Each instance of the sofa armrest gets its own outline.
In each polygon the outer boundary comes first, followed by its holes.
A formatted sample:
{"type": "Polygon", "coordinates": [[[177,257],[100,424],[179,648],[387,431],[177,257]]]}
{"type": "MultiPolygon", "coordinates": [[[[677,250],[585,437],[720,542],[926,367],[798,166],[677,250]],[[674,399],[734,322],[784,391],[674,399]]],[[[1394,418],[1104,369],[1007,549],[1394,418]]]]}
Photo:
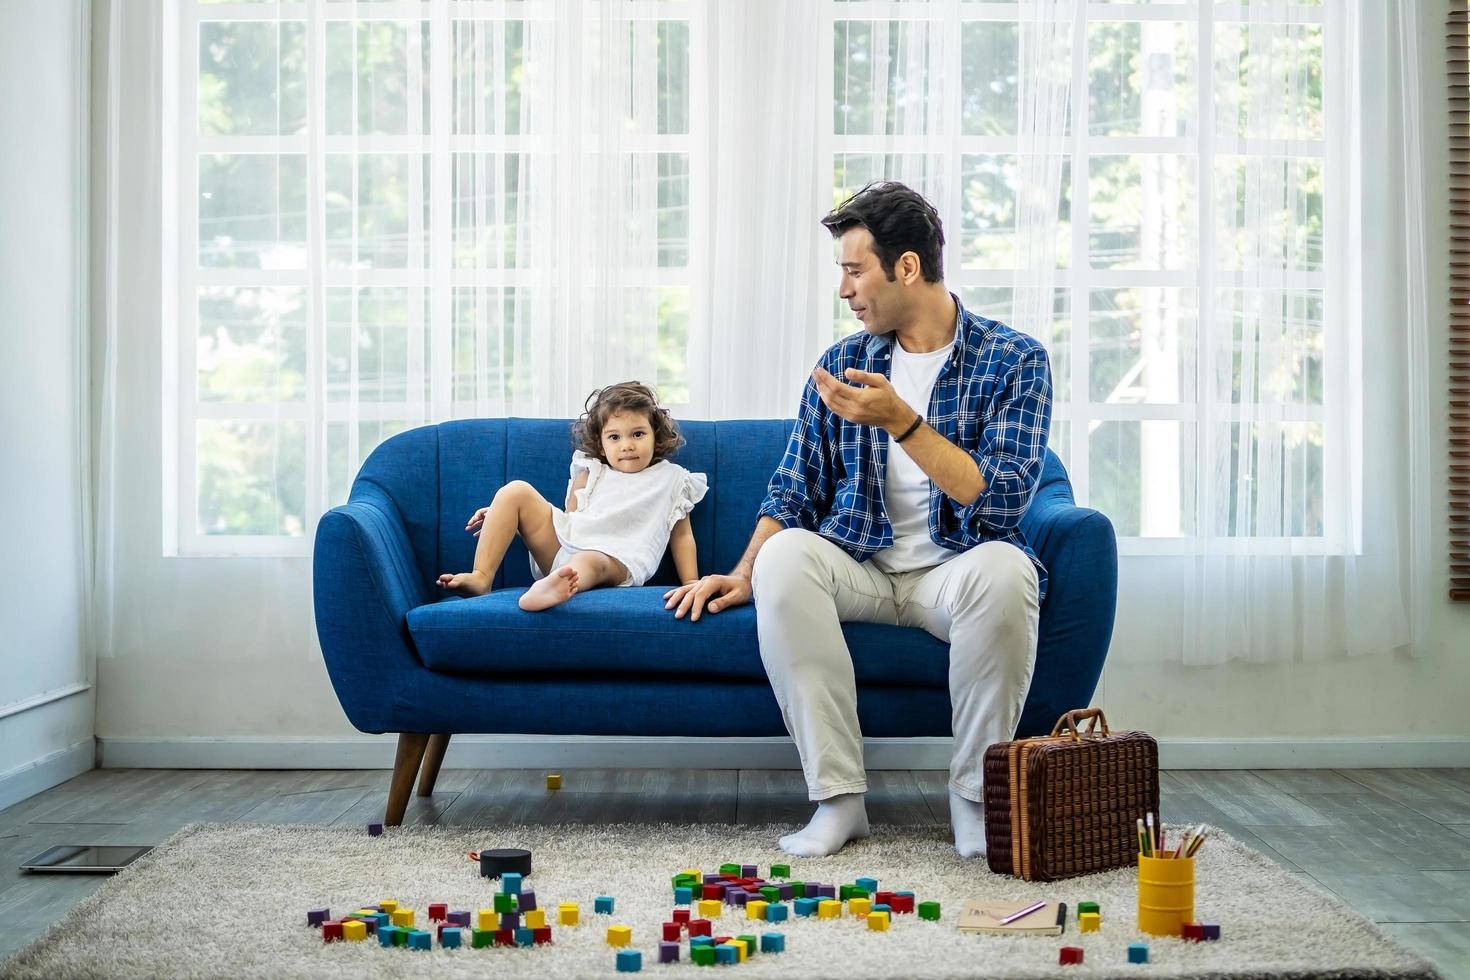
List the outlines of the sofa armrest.
{"type": "Polygon", "coordinates": [[[1115,531],[1107,516],[1095,510],[1076,506],[1060,495],[1041,502],[1041,508],[1029,516],[1027,536],[1049,573],[1049,589],[1041,611],[1036,673],[1044,671],[1056,682],[1047,686],[1048,698],[1029,698],[1018,728],[1018,737],[1049,734],[1057,719],[1068,710],[1089,706],[1110,646],[1116,611],[1118,583],[1118,557],[1115,531]]]}
{"type": "Polygon", "coordinates": [[[394,678],[422,667],[406,625],[408,611],[430,600],[397,507],[382,489],[359,480],[348,503],[326,513],[318,524],[313,559],[313,591],[317,632],[330,678],[344,710],[354,727],[366,732],[393,731],[393,699],[403,685],[394,678]]]}

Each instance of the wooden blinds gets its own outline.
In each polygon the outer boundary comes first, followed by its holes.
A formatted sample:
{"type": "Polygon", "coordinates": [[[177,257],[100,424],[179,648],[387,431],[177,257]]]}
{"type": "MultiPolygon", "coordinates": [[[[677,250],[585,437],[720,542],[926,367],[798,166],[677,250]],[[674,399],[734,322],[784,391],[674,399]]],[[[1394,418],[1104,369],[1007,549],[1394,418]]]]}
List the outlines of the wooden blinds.
{"type": "Polygon", "coordinates": [[[1450,147],[1449,184],[1450,193],[1449,328],[1448,338],[1449,446],[1448,469],[1450,600],[1470,603],[1470,60],[1470,0],[1455,0],[1451,3],[1446,26],[1450,147]]]}

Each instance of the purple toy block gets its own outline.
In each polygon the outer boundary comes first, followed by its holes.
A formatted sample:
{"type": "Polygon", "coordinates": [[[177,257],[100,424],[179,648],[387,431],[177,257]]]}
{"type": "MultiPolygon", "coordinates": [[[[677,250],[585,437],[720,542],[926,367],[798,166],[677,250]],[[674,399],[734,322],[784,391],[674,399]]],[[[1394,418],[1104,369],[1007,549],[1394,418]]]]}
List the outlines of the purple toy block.
{"type": "Polygon", "coordinates": [[[1207,941],[1216,941],[1220,939],[1221,932],[1219,924],[1213,923],[1203,923],[1203,938],[1207,941]]]}
{"type": "Polygon", "coordinates": [[[832,899],[837,897],[837,889],[835,884],[818,884],[818,893],[820,897],[825,898],[832,899]]]}
{"type": "Polygon", "coordinates": [[[506,913],[501,913],[499,919],[501,930],[514,930],[520,927],[520,915],[516,912],[510,912],[506,913]]]}
{"type": "Polygon", "coordinates": [[[790,884],[782,884],[778,886],[780,896],[783,901],[791,901],[794,897],[794,886],[790,884]]]}
{"type": "Polygon", "coordinates": [[[535,891],[523,891],[519,893],[518,904],[518,911],[522,913],[533,910],[537,908],[535,891]]]}
{"type": "Polygon", "coordinates": [[[449,912],[448,921],[461,927],[467,928],[471,927],[471,912],[467,910],[457,910],[449,912]]]}
{"type": "Polygon", "coordinates": [[[737,889],[727,893],[730,904],[739,907],[744,907],[752,895],[742,889],[737,889]]]}
{"type": "Polygon", "coordinates": [[[374,837],[379,836],[383,833],[383,823],[370,823],[367,828],[369,835],[374,837]]]}
{"type": "Polygon", "coordinates": [[[753,865],[741,865],[741,877],[749,878],[753,878],[757,876],[758,872],[757,866],[753,865]]]}
{"type": "Polygon", "coordinates": [[[330,910],[327,908],[320,908],[307,911],[307,924],[310,926],[319,926],[330,918],[330,910]]]}
{"type": "Polygon", "coordinates": [[[680,956],[680,942],[663,941],[659,943],[659,952],[658,963],[672,963],[679,962],[680,956]]]}

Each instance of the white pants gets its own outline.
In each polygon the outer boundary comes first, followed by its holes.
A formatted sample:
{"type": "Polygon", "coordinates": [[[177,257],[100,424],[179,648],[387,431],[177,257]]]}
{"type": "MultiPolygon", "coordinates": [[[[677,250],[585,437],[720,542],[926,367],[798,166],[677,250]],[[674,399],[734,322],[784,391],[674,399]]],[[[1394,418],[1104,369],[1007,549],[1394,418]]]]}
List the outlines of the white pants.
{"type": "Polygon", "coordinates": [[[986,542],[936,567],[889,574],[869,562],[859,563],[832,542],[804,529],[784,529],[765,541],[756,557],[752,585],[757,615],[760,652],[787,727],[799,751],[811,800],[867,791],[857,710],[854,668],[839,623],[870,622],[919,627],[950,645],[949,675],[954,741],[949,788],[970,801],[983,802],[983,751],[991,744],[1014,736],[1035,664],[1039,614],[1038,583],[1035,567],[1022,550],[1006,542],[986,542]]]}

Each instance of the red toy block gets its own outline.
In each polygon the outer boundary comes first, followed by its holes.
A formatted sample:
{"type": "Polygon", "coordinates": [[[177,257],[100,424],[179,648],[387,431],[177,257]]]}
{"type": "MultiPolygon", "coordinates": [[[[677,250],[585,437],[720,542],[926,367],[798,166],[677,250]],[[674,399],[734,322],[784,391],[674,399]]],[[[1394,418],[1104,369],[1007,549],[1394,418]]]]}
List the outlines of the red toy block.
{"type": "Polygon", "coordinates": [[[533,940],[536,945],[552,943],[552,935],[550,926],[533,929],[533,940]]]}
{"type": "Polygon", "coordinates": [[[1181,933],[1184,940],[1197,942],[1204,941],[1205,933],[1204,924],[1197,922],[1187,922],[1183,924],[1181,933]]]}
{"type": "Polygon", "coordinates": [[[1082,947],[1068,946],[1060,948],[1059,965],[1081,965],[1084,961],[1084,951],[1082,947]]]}
{"type": "Polygon", "coordinates": [[[495,936],[496,945],[501,946],[516,946],[514,929],[501,929],[496,931],[495,936]]]}
{"type": "Polygon", "coordinates": [[[322,934],[324,942],[340,941],[344,939],[343,930],[343,922],[340,920],[330,920],[322,922],[322,934]]]}
{"type": "Polygon", "coordinates": [[[685,925],[692,919],[689,908],[679,908],[672,911],[672,921],[685,925]]]}
{"type": "Polygon", "coordinates": [[[896,911],[894,907],[895,903],[895,893],[892,891],[884,891],[880,890],[873,896],[875,905],[880,904],[884,904],[889,905],[891,910],[896,911]]]}
{"type": "Polygon", "coordinates": [[[712,924],[710,920],[706,919],[691,919],[688,924],[688,932],[691,937],[698,936],[712,936],[712,924]]]}
{"type": "Polygon", "coordinates": [[[682,928],[680,923],[671,921],[663,923],[662,928],[662,937],[664,941],[672,941],[676,942],[680,940],[682,935],[682,928]]]}
{"type": "Polygon", "coordinates": [[[447,919],[447,914],[448,908],[447,903],[431,903],[428,907],[428,919],[431,921],[443,921],[447,919]]]}
{"type": "Polygon", "coordinates": [[[724,895],[724,886],[721,884],[705,884],[702,888],[701,894],[703,899],[723,899],[724,895]]]}
{"type": "Polygon", "coordinates": [[[915,896],[911,895],[894,895],[892,901],[889,903],[891,911],[896,914],[913,914],[915,906],[915,896]]]}

